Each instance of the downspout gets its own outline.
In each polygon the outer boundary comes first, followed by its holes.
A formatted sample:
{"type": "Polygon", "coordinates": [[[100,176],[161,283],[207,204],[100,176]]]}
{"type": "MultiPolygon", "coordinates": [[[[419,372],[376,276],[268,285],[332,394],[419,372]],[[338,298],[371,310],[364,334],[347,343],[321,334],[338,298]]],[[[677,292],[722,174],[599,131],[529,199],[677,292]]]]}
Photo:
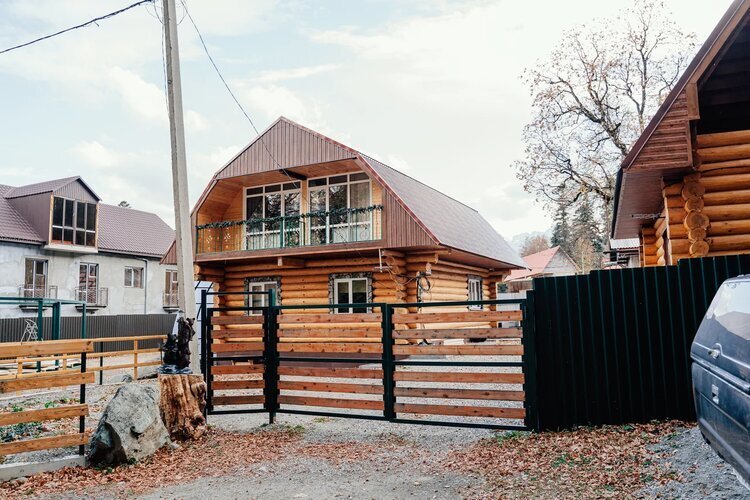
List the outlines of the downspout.
{"type": "Polygon", "coordinates": [[[148,313],[148,259],[144,258],[137,259],[144,262],[144,274],[143,278],[144,294],[144,314],[147,315],[148,313]]]}

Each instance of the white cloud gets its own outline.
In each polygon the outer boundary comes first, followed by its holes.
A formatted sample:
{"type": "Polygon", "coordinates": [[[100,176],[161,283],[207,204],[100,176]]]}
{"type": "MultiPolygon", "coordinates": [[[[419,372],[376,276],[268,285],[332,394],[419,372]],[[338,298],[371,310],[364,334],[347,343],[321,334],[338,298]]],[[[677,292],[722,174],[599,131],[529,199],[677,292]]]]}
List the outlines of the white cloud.
{"type": "Polygon", "coordinates": [[[193,133],[206,131],[209,127],[209,120],[205,117],[199,113],[193,110],[187,110],[184,116],[185,126],[188,131],[193,133]]]}
{"type": "Polygon", "coordinates": [[[90,166],[95,167],[112,167],[119,163],[120,159],[119,155],[106,147],[97,141],[81,141],[72,148],[73,153],[90,166]]]}
{"type": "Polygon", "coordinates": [[[339,68],[339,65],[333,64],[323,64],[325,65],[309,66],[278,70],[264,71],[257,77],[253,79],[259,83],[277,83],[281,81],[301,79],[333,71],[339,68]]]}
{"type": "Polygon", "coordinates": [[[315,100],[307,102],[288,88],[274,84],[249,86],[240,83],[241,94],[249,109],[263,114],[268,121],[274,120],[280,116],[284,116],[290,119],[301,123],[311,128],[316,128],[324,132],[325,126],[320,107],[315,100]]]}
{"type": "Polygon", "coordinates": [[[118,67],[112,67],[108,73],[109,80],[115,90],[119,93],[125,104],[131,111],[149,120],[167,122],[167,113],[165,95],[162,89],[154,84],[146,82],[139,75],[132,71],[118,67]]]}

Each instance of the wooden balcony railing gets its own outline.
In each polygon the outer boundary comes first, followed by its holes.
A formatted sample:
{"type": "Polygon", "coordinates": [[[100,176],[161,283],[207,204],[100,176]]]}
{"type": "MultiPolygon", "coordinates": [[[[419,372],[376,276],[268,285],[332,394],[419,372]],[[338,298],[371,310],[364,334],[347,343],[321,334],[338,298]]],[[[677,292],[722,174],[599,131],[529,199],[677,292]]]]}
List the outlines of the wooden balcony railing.
{"type": "Polygon", "coordinates": [[[234,251],[247,251],[329,245],[373,241],[381,239],[381,218],[382,206],[377,205],[369,207],[335,210],[272,218],[214,222],[196,226],[196,253],[201,254],[234,251]]]}

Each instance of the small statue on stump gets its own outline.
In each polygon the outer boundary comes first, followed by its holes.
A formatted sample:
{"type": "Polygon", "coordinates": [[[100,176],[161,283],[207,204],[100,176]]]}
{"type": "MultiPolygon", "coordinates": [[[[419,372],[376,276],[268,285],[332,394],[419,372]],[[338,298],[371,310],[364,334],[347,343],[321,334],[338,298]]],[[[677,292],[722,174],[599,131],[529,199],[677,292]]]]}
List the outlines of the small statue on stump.
{"type": "Polygon", "coordinates": [[[179,440],[196,439],[204,435],[207,430],[206,421],[204,414],[206,403],[206,385],[201,374],[193,375],[190,366],[190,351],[189,344],[195,333],[193,326],[194,320],[187,318],[180,312],[172,332],[168,335],[166,343],[162,348],[164,354],[163,363],[159,370],[160,400],[159,404],[162,419],[172,439],[179,440]]]}
{"type": "Polygon", "coordinates": [[[189,318],[184,317],[180,314],[177,319],[176,324],[176,332],[174,329],[167,337],[166,343],[162,346],[163,358],[162,365],[159,370],[159,373],[166,374],[191,374],[190,363],[190,349],[189,344],[195,334],[193,327],[194,320],[189,318]]]}

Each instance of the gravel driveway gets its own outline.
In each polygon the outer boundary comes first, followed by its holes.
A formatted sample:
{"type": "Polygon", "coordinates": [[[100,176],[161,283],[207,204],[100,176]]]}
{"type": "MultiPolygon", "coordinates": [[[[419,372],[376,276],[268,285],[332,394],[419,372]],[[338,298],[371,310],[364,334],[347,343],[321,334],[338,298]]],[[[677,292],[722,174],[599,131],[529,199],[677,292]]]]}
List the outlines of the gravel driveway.
{"type": "Polygon", "coordinates": [[[655,484],[643,490],[643,495],[649,497],[658,496],[664,498],[699,499],[703,498],[744,499],[750,498],[750,488],[741,480],[736,472],[714,452],[712,448],[704,441],[698,428],[692,427],[664,440],[658,445],[653,447],[653,451],[659,455],[659,462],[674,472],[681,480],[660,484],[655,484]]]}

